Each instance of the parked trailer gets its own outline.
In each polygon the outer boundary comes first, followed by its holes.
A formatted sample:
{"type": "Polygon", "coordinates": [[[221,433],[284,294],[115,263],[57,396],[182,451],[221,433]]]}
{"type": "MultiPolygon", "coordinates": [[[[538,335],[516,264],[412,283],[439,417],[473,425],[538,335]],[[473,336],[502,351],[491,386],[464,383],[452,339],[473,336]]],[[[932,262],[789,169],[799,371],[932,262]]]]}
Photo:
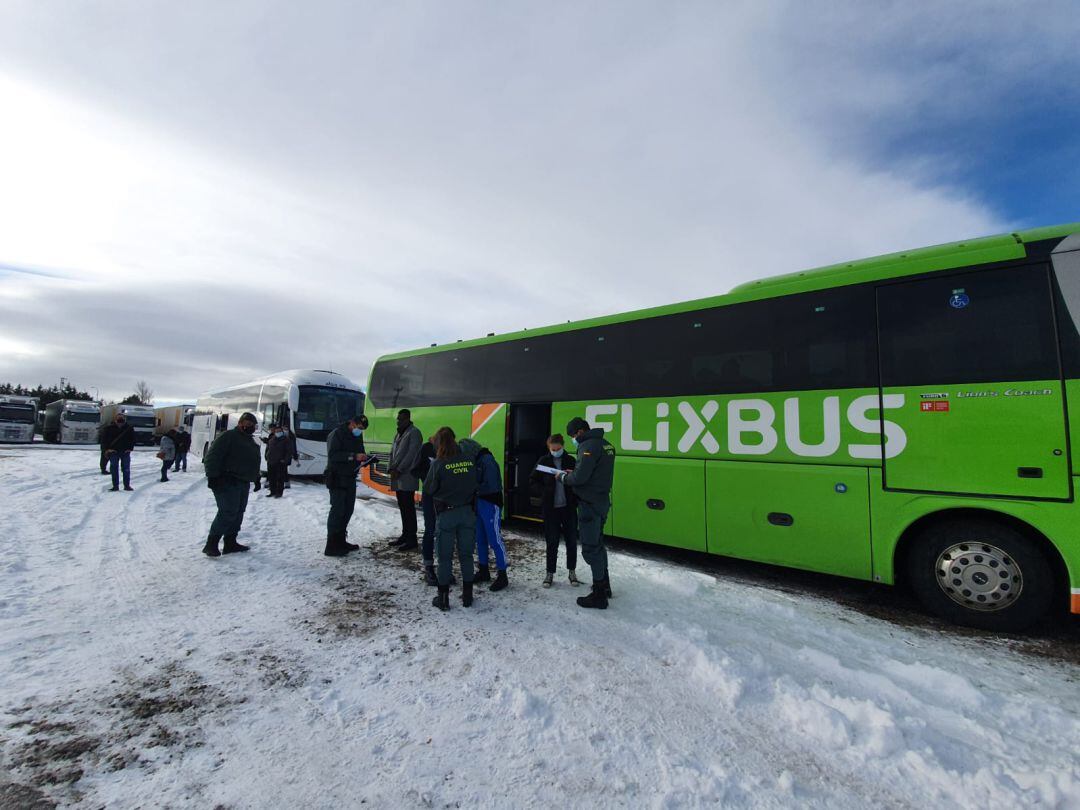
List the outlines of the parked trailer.
{"type": "Polygon", "coordinates": [[[28,443],[33,441],[34,427],[36,416],[36,399],[30,397],[13,395],[2,395],[0,399],[0,441],[7,443],[28,443]]]}
{"type": "Polygon", "coordinates": [[[56,400],[44,408],[44,418],[42,429],[44,440],[52,443],[73,444],[93,444],[97,442],[101,408],[97,403],[78,400],[56,400]]]}
{"type": "Polygon", "coordinates": [[[102,407],[100,425],[103,427],[113,422],[117,413],[124,413],[128,423],[135,429],[136,444],[153,445],[156,420],[155,411],[152,406],[120,404],[110,404],[102,407]]]}
{"type": "Polygon", "coordinates": [[[191,432],[195,409],[195,405],[175,405],[154,408],[156,420],[154,434],[155,443],[160,444],[161,438],[171,430],[176,429],[182,424],[191,432]]]}

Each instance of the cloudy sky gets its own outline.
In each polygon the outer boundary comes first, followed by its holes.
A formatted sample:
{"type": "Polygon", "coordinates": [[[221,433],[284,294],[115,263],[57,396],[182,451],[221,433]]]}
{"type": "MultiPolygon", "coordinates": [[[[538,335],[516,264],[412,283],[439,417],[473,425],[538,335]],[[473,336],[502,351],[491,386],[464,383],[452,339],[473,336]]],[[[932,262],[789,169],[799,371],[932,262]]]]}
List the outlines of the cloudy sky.
{"type": "Polygon", "coordinates": [[[293,2],[0,0],[0,380],[51,383],[61,377],[119,398],[144,378],[163,400],[188,400],[202,390],[287,367],[330,367],[364,382],[373,359],[384,352],[719,293],[749,278],[1019,227],[1080,220],[1080,18],[1074,2],[743,2],[293,2]]]}

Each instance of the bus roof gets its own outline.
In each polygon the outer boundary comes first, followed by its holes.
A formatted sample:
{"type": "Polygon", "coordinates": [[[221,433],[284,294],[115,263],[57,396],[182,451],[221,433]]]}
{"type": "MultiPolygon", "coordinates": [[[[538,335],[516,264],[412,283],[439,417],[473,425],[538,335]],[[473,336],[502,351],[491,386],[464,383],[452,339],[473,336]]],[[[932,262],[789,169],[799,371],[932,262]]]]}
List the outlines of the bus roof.
{"type": "Polygon", "coordinates": [[[1050,239],[1058,239],[1080,232],[1080,222],[1032,229],[903,251],[755,280],[738,285],[726,294],[578,321],[445,344],[383,355],[380,360],[401,358],[508,341],[644,318],[690,311],[721,305],[843,286],[1025,257],[1027,253],[1026,245],[1050,239]]]}
{"type": "Polygon", "coordinates": [[[335,387],[340,386],[348,390],[362,391],[361,387],[350,379],[339,373],[325,370],[307,369],[293,369],[274,373],[223,388],[204,392],[198,399],[215,396],[239,389],[244,389],[256,384],[263,385],[326,385],[332,383],[335,387]]]}

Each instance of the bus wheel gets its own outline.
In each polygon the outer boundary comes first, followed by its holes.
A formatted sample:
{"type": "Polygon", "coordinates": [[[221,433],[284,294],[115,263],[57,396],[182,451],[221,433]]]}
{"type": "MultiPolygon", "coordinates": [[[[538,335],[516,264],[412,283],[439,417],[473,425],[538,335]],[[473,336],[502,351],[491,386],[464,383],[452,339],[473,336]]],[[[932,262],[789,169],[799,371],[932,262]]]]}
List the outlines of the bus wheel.
{"type": "Polygon", "coordinates": [[[908,559],[908,576],[916,595],[929,611],[955,624],[996,631],[1019,631],[1025,629],[1047,612],[1053,599],[1053,575],[1048,561],[1037,545],[1019,531],[990,519],[949,520],[929,527],[916,539],[908,559]]]}

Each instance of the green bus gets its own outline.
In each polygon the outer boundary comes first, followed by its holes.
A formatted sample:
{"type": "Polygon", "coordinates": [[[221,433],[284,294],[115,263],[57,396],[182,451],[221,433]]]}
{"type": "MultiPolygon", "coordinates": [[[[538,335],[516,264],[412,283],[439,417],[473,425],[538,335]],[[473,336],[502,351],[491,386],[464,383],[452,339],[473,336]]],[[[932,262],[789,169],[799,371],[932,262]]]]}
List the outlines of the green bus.
{"type": "MultiPolygon", "coordinates": [[[[1072,445],[1080,428],[1080,222],[908,251],[745,283],[727,295],[383,356],[372,367],[366,403],[369,451],[386,454],[398,409],[407,407],[426,436],[444,424],[476,439],[504,461],[507,517],[537,519],[537,501],[527,482],[546,439],[578,414],[604,430],[618,451],[612,509],[604,531],[612,536],[889,584],[907,583],[930,611],[956,623],[996,630],[1022,630],[1056,604],[1080,614],[1080,506],[1076,501],[1072,445]]],[[[379,489],[388,482],[378,466],[365,480],[379,489]]]]}

